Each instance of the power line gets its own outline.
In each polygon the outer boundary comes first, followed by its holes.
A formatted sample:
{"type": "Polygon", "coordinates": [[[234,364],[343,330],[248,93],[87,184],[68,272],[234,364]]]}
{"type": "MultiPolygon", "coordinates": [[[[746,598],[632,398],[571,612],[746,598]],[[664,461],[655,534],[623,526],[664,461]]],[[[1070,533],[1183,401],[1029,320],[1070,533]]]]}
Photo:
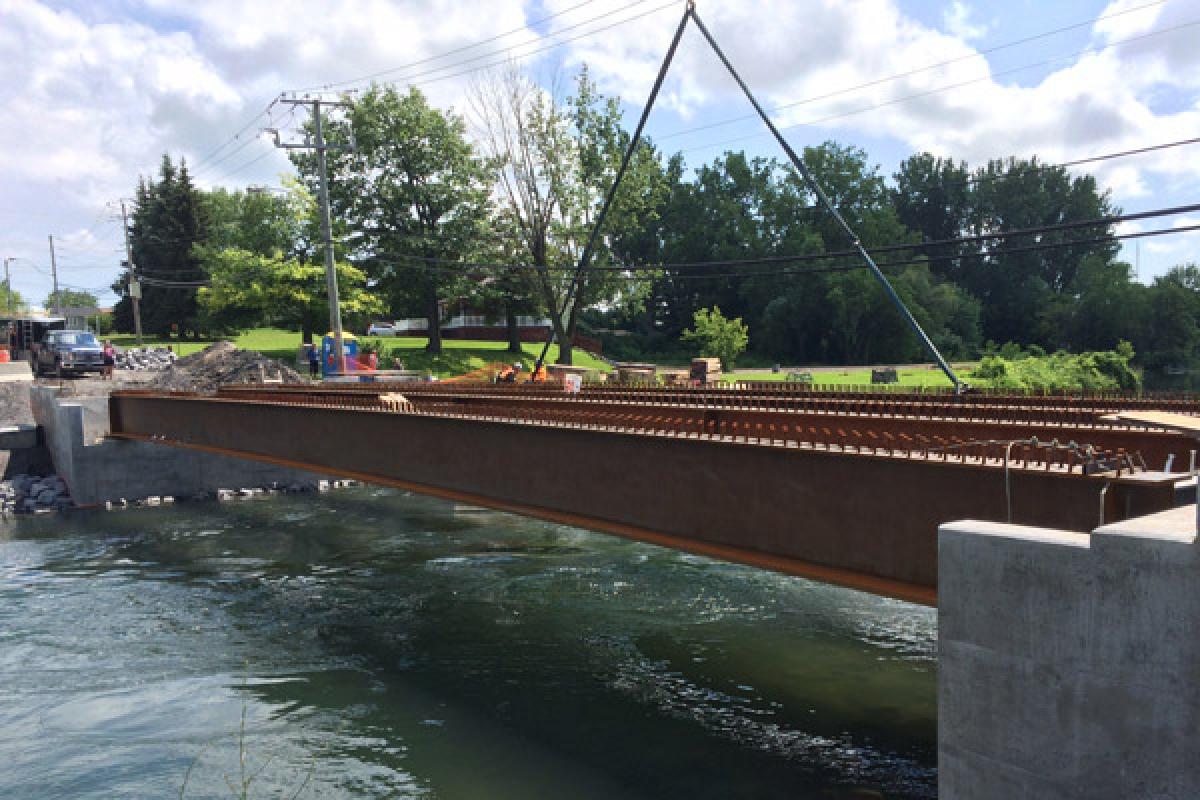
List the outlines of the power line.
{"type": "MultiPolygon", "coordinates": [[[[386,82],[392,84],[425,85],[485,70],[515,61],[521,61],[536,55],[556,49],[572,42],[584,39],[643,18],[670,8],[678,7],[677,0],[671,1],[641,13],[525,53],[512,55],[453,73],[416,80],[416,78],[468,63],[535,43],[537,40],[492,53],[418,73],[407,78],[399,78],[386,82]]],[[[618,13],[628,8],[627,6],[594,18],[588,22],[618,13]]],[[[636,6],[648,0],[639,0],[636,6]]]]}
{"type": "MultiPolygon", "coordinates": [[[[1019,161],[1041,170],[1064,169],[1075,166],[1132,156],[1200,143],[1200,137],[1192,138],[1116,152],[1056,163],[1036,164],[1036,156],[1020,159],[1011,156],[1007,160],[1013,165],[1019,161]]],[[[1014,174],[1011,170],[1003,173],[984,173],[966,177],[965,184],[974,185],[991,181],[1007,180],[1019,176],[1019,172],[1014,174]]],[[[1006,159],[999,159],[1002,163],[1006,159]]]]}
{"type": "MultiPolygon", "coordinates": [[[[1200,203],[1098,218],[943,239],[909,243],[898,243],[869,247],[868,251],[873,254],[905,251],[965,244],[981,244],[992,241],[1096,227],[1200,211],[1200,203]]],[[[589,269],[619,272],[757,265],[761,264],[805,262],[856,255],[858,250],[839,250],[810,254],[766,256],[742,259],[730,259],[701,262],[681,262],[656,264],[612,265],[593,266],[589,269]]],[[[511,265],[495,263],[467,263],[441,258],[382,252],[383,257],[398,257],[430,263],[457,264],[461,268],[500,269],[521,269],[559,271],[572,271],[574,267],[544,267],[533,265],[511,265]]],[[[959,257],[952,255],[932,257],[944,259],[959,257]]],[[[1101,241],[1119,238],[1115,236],[1106,236],[1101,241]]]]}
{"type": "MultiPolygon", "coordinates": [[[[1106,19],[1115,17],[1163,4],[1164,0],[1147,4],[1101,16],[1087,22],[1077,23],[1004,44],[967,56],[884,78],[817,97],[808,98],[779,106],[772,110],[779,110],[851,92],[963,60],[1071,30],[1106,19]]],[[[807,125],[817,124],[841,117],[848,116],[926,96],[930,94],[946,91],[993,78],[1009,73],[1032,68],[1092,51],[1088,48],[1068,56],[1062,56],[1023,66],[975,79],[904,97],[867,107],[789,126],[785,130],[807,125]]],[[[417,78],[492,56],[495,52],[445,65],[409,76],[408,83],[428,83],[456,77],[502,64],[509,59],[504,59],[461,71],[428,79],[424,81],[416,81],[417,78]]],[[[527,58],[585,37],[591,36],[671,7],[675,3],[668,3],[645,12],[588,32],[518,56],[517,60],[527,58]]],[[[1200,21],[1194,21],[1110,43],[1099,49],[1103,50],[1123,44],[1189,27],[1200,23],[1200,21]]],[[[631,8],[647,0],[640,1],[597,16],[556,32],[557,35],[566,30],[571,30],[631,8]]],[[[665,139],[692,132],[747,118],[744,116],[722,122],[676,131],[659,138],[665,139]]],[[[757,137],[763,134],[755,134],[750,136],[717,142],[686,149],[682,153],[722,146],[734,142],[757,137]]],[[[244,163],[214,180],[225,180],[263,159],[265,155],[244,163]]],[[[404,66],[374,74],[365,78],[371,78],[437,59],[442,56],[433,56],[404,66]]],[[[510,31],[487,40],[443,54],[443,56],[469,49],[505,36],[517,31],[510,31]]],[[[274,102],[256,116],[234,135],[235,139],[264,114],[269,113],[274,102]]],[[[550,37],[542,36],[498,52],[509,52],[550,37]]],[[[251,138],[217,161],[219,163],[247,146],[258,138],[251,138]]],[[[329,87],[352,83],[356,81],[344,81],[323,85],[329,87]]],[[[1075,162],[1068,162],[1061,166],[1070,166],[1086,163],[1090,160],[1082,160],[1075,162]]],[[[575,6],[552,16],[560,16],[580,6],[575,6]]],[[[1129,151],[1128,155],[1149,151],[1129,151]]],[[[393,84],[405,79],[398,79],[393,84]]],[[[1115,158],[1118,154],[1108,156],[1115,158]]]]}
{"type": "MultiPolygon", "coordinates": [[[[981,258],[1005,256],[1015,254],[1065,248],[1090,244],[1103,243],[1114,240],[1127,240],[1198,231],[1200,224],[1195,225],[1161,229],[1085,239],[1077,239],[1066,241],[1041,243],[1010,248],[1006,247],[989,252],[963,254],[955,258],[981,258]]],[[[751,272],[738,272],[698,275],[669,275],[670,280],[722,277],[750,277],[831,272],[850,271],[863,268],[861,264],[836,265],[812,267],[802,270],[774,270],[751,272]]],[[[879,267],[888,267],[912,266],[930,263],[927,257],[878,262],[879,267]]]]}
{"type": "Polygon", "coordinates": [[[247,161],[216,179],[209,182],[215,183],[218,181],[225,181],[234,176],[244,171],[250,167],[266,158],[270,155],[275,152],[274,149],[269,149],[261,154],[247,161]]]}
{"type": "MultiPolygon", "coordinates": [[[[869,249],[874,253],[946,246],[1043,233],[1081,227],[1104,225],[1200,210],[1200,205],[1173,207],[1129,214],[1030,229],[1019,229],[976,236],[907,244],[888,245],[869,249]]],[[[629,272],[726,266],[745,266],[774,263],[800,263],[850,255],[851,251],[842,250],[791,256],[774,256],[746,259],[652,265],[636,265],[618,266],[598,265],[590,268],[595,271],[629,272]]],[[[405,254],[383,253],[378,255],[432,263],[454,264],[450,271],[460,271],[464,269],[531,269],[531,265],[463,263],[447,259],[412,256],[405,254]]],[[[1064,162],[1060,167],[1116,158],[1200,142],[1199,138],[1155,145],[1064,162]]],[[[207,284],[202,280],[171,280],[169,276],[179,274],[141,270],[150,273],[145,280],[150,285],[162,284],[177,288],[193,288],[207,284]]],[[[1126,236],[1112,236],[1080,243],[1091,243],[1126,238],[1126,236]]],[[[430,235],[404,235],[409,239],[428,240],[430,235]]],[[[550,266],[546,269],[551,272],[565,271],[570,268],[550,266]]],[[[73,265],[77,268],[106,268],[98,265],[73,265]]],[[[268,152],[242,166],[247,167],[269,154],[268,152]]],[[[45,271],[30,261],[36,271],[44,275],[45,271]]],[[[933,258],[947,258],[959,256],[933,256],[933,258]]],[[[1003,252],[1019,252],[1008,249],[1003,252]]]]}
{"type": "MultiPolygon", "coordinates": [[[[1065,248],[1084,245],[1200,231],[1200,224],[1099,237],[1055,242],[1045,242],[1015,247],[1003,247],[994,251],[959,254],[955,259],[978,258],[991,258],[1022,253],[1065,248]]],[[[661,276],[669,280],[700,280],[726,278],[764,277],[818,274],[858,270],[866,267],[861,263],[821,265],[799,269],[782,269],[691,274],[668,274],[661,276]]],[[[923,257],[877,262],[878,267],[896,267],[929,264],[930,258],[923,257]]],[[[462,269],[424,264],[404,264],[384,261],[393,265],[430,271],[453,272],[462,273],[462,269]]],[[[804,260],[800,257],[779,257],[776,262],[725,262],[726,266],[740,263],[786,263],[804,260]]],[[[551,271],[559,272],[571,270],[563,267],[550,267],[551,271]]],[[[639,271],[632,268],[613,267],[619,271],[639,271]]],[[[662,271],[663,268],[646,268],[646,271],[662,271]]],[[[486,267],[490,265],[467,265],[462,267],[486,267]]]]}
{"type": "MultiPolygon", "coordinates": [[[[267,151],[236,166],[228,168],[223,172],[215,176],[206,176],[202,178],[207,182],[213,184],[225,181],[241,173],[262,160],[276,150],[269,145],[267,151]]],[[[281,132],[289,131],[295,120],[295,112],[294,108],[277,128],[281,132]]],[[[240,150],[253,143],[268,144],[256,135],[254,138],[248,139],[240,150]]]]}
{"type": "MultiPolygon", "coordinates": [[[[1122,10],[1001,44],[948,60],[869,81],[864,83],[815,96],[774,106],[769,109],[771,113],[851,93],[976,58],[1073,30],[1094,25],[1099,22],[1161,5],[1167,0],[1156,0],[1152,2],[1122,10]]],[[[724,126],[738,122],[758,118],[753,114],[746,114],[707,124],[679,130],[656,137],[656,141],[671,139],[682,135],[724,126]]]]}
{"type": "Polygon", "coordinates": [[[271,109],[274,103],[273,98],[263,109],[250,119],[229,138],[201,158],[197,163],[192,166],[194,170],[198,169],[218,153],[230,144],[238,140],[241,135],[254,126],[257,121],[265,115],[269,115],[271,109]]]}
{"type": "MultiPolygon", "coordinates": [[[[196,164],[193,164],[192,171],[193,175],[198,173],[202,167],[206,170],[210,169],[227,160],[238,152],[245,149],[250,143],[257,139],[257,135],[249,139],[243,140],[241,144],[232,150],[223,155],[214,162],[208,163],[231,144],[241,139],[242,135],[252,128],[264,115],[269,116],[277,101],[277,98],[272,98],[271,102],[267,104],[265,108],[247,120],[245,125],[243,125],[230,137],[203,156],[196,164]]],[[[416,61],[409,64],[387,70],[351,80],[344,80],[344,82],[338,82],[316,86],[311,86],[311,88],[298,90],[301,91],[309,91],[319,89],[327,89],[331,87],[361,82],[359,80],[366,80],[378,77],[394,72],[401,71],[414,66],[418,66],[427,62],[444,58],[449,55],[462,52],[466,50],[474,48],[510,35],[524,29],[515,29],[513,30],[472,44],[438,55],[416,61]]],[[[595,0],[587,0],[576,5],[540,19],[529,25],[541,24],[575,10],[581,7],[592,4],[595,0]]],[[[628,6],[603,14],[598,17],[593,18],[573,26],[570,28],[576,28],[581,25],[590,23],[597,19],[603,18],[612,14],[621,12],[626,8],[638,5],[648,0],[639,0],[628,6]]],[[[428,71],[418,74],[426,74],[429,72],[437,72],[446,68],[451,68],[471,61],[478,60],[478,58],[462,61],[436,68],[436,70],[428,71]]],[[[503,50],[498,50],[499,54],[508,50],[529,46],[527,45],[539,40],[534,39],[503,50]]],[[[623,22],[632,22],[632,19],[636,19],[641,17],[633,17],[623,22]]],[[[593,35],[601,30],[607,30],[607,28],[593,31],[593,35]]],[[[240,169],[234,171],[240,173],[240,169]]],[[[522,58],[527,58],[527,56],[522,56],[522,58]]]]}
{"type": "Polygon", "coordinates": [[[1122,157],[1137,155],[1191,144],[1200,143],[1200,137],[1193,138],[1144,147],[1065,162],[1059,163],[1058,167],[1067,167],[1107,160],[1122,157]]]}
{"type": "Polygon", "coordinates": [[[350,79],[302,88],[296,91],[303,92],[329,90],[339,86],[345,86],[369,81],[390,74],[435,61],[488,44],[545,23],[591,4],[597,0],[586,0],[558,12],[497,35],[435,55],[385,70],[350,79]]]}
{"type": "MultiPolygon", "coordinates": [[[[192,168],[192,176],[212,182],[212,171],[238,153],[257,142],[261,142],[260,131],[253,136],[245,138],[240,145],[229,151],[219,158],[209,164],[203,169],[192,168]]],[[[279,124],[274,123],[273,115],[271,111],[277,100],[266,109],[268,127],[273,126],[286,129],[293,123],[295,117],[294,110],[279,124]]],[[[227,169],[218,175],[217,180],[225,180],[229,174],[236,174],[237,168],[231,170],[227,169]]],[[[235,136],[240,136],[244,130],[235,136]]]]}
{"type": "MultiPolygon", "coordinates": [[[[1165,0],[1152,2],[1097,17],[1088,21],[1076,23],[999,45],[971,54],[815,97],[776,106],[772,112],[848,93],[898,79],[1034,41],[1163,4],[1165,0]]],[[[392,68],[349,79],[307,87],[298,91],[310,91],[360,83],[429,63],[491,43],[568,14],[595,1],[587,0],[522,26],[473,43],[392,68]]],[[[623,11],[647,1],[640,1],[513,46],[469,59],[445,65],[411,76],[410,80],[504,52],[515,50],[623,11]]],[[[262,117],[269,114],[274,105],[273,101],[251,118],[228,139],[204,155],[193,167],[194,174],[226,147],[236,141],[262,117]]],[[[686,133],[717,127],[748,118],[743,116],[731,119],[670,133],[658,138],[667,139],[686,133]]],[[[554,45],[559,46],[583,37],[575,37],[554,45]]],[[[621,21],[620,25],[645,15],[640,15],[621,21]]],[[[589,32],[589,36],[613,26],[589,32]]],[[[217,163],[226,159],[233,153],[226,153],[217,163]]],[[[545,49],[526,54],[523,58],[539,53],[545,49]]],[[[653,13],[664,8],[660,7],[648,13],[653,13]]],[[[244,142],[234,153],[245,147],[244,142]]]]}
{"type": "MultiPolygon", "coordinates": [[[[978,78],[951,84],[859,108],[797,123],[781,127],[780,130],[792,130],[803,127],[812,126],[919,99],[1034,68],[1044,66],[1094,52],[1102,52],[1126,44],[1200,25],[1200,20],[1193,20],[1188,22],[1111,42],[1099,48],[1085,48],[1070,54],[1059,56],[997,72],[993,72],[978,78]]],[[[679,151],[684,153],[720,147],[730,144],[758,138],[766,134],[756,133],[690,147],[679,151]]]]}
{"type": "MultiPolygon", "coordinates": [[[[960,254],[955,258],[984,258],[1055,249],[1120,240],[1128,240],[1200,231],[1200,224],[1106,236],[1055,242],[1045,242],[1015,247],[1006,247],[990,252],[960,254]]],[[[671,281],[759,277],[800,276],[852,271],[866,268],[862,263],[821,265],[799,269],[782,269],[695,274],[668,274],[661,276],[671,281]]],[[[383,260],[378,263],[437,272],[461,273],[464,269],[504,266],[511,269],[513,265],[462,264],[459,269],[422,263],[407,264],[383,260]]],[[[194,289],[211,286],[211,280],[199,281],[165,281],[146,278],[141,282],[160,288],[194,289]]],[[[879,267],[899,267],[929,264],[928,257],[876,262],[879,267]]],[[[568,271],[574,268],[550,267],[550,271],[568,271]]],[[[613,268],[625,271],[635,271],[629,268],[613,268]]],[[[801,259],[794,257],[783,261],[796,261],[801,259]]],[[[410,257],[415,261],[422,261],[417,257],[410,257]]]]}

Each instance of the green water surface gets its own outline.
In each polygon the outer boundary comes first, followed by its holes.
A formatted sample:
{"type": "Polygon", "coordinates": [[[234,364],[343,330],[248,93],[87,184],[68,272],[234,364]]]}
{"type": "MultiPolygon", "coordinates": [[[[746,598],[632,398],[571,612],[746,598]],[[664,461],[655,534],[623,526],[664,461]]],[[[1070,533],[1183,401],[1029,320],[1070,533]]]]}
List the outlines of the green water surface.
{"type": "Polygon", "coordinates": [[[291,798],[926,798],[936,796],[936,630],[933,610],[592,533],[387,490],[363,488],[324,494],[0,521],[0,798],[173,798],[291,798]]]}

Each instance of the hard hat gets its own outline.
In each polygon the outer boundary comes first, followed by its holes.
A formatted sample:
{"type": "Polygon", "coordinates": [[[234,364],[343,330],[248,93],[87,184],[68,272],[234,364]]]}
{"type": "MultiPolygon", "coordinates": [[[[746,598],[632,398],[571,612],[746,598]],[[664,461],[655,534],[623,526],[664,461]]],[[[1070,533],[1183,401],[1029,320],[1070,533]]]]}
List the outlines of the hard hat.
{"type": "Polygon", "coordinates": [[[523,369],[523,364],[520,362],[516,362],[512,365],[514,369],[519,371],[519,370],[523,369]]]}

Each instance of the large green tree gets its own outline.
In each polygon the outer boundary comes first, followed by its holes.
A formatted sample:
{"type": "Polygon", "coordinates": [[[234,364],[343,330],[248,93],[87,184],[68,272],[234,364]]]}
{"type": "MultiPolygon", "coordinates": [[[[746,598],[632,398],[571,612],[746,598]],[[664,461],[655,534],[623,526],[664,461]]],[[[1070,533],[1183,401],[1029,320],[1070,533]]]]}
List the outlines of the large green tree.
{"type": "Polygon", "coordinates": [[[1146,304],[1148,308],[1143,336],[1137,345],[1148,366],[1162,368],[1196,367],[1200,359],[1200,266],[1185,263],[1170,270],[1164,275],[1157,277],[1147,291],[1146,304]]]}
{"type": "MultiPolygon", "coordinates": [[[[960,237],[966,231],[971,207],[971,178],[966,164],[934,156],[928,153],[918,153],[902,161],[894,177],[895,184],[892,195],[898,219],[906,228],[920,235],[922,242],[938,242],[960,237]]],[[[930,268],[936,276],[962,281],[962,254],[968,247],[964,245],[924,245],[921,250],[930,260],[930,268]]]]}
{"type": "MultiPolygon", "coordinates": [[[[211,274],[211,286],[200,290],[199,299],[204,312],[229,327],[247,327],[266,324],[302,330],[304,341],[312,341],[312,333],[324,331],[329,320],[325,268],[323,264],[275,253],[263,255],[239,248],[226,248],[211,252],[206,261],[211,274]]],[[[382,309],[381,299],[365,289],[366,278],[363,272],[347,263],[341,262],[336,265],[340,306],[345,317],[364,319],[382,309]]]]}
{"type": "MultiPolygon", "coordinates": [[[[345,251],[364,268],[373,288],[382,294],[391,310],[413,310],[428,320],[429,352],[441,352],[441,304],[470,295],[473,286],[462,264],[479,251],[489,220],[490,171],[474,152],[460,117],[432,108],[423,94],[414,88],[405,93],[376,85],[356,100],[345,118],[328,122],[326,140],[338,148],[329,152],[330,204],[345,251]]],[[[317,181],[315,157],[305,153],[292,157],[307,185],[315,191],[317,181]]]]}
{"type": "Polygon", "coordinates": [[[645,142],[638,148],[611,207],[596,248],[577,283],[573,276],[631,137],[621,126],[622,117],[617,99],[602,97],[585,69],[576,77],[574,93],[564,99],[542,89],[516,68],[495,75],[475,87],[473,99],[477,135],[497,169],[501,200],[506,206],[505,217],[516,234],[520,261],[531,268],[537,299],[550,318],[559,348],[559,363],[570,364],[581,312],[590,305],[641,302],[648,285],[640,275],[608,268],[639,254],[638,237],[661,201],[664,184],[662,168],[652,146],[645,142]]]}
{"type": "Polygon", "coordinates": [[[279,252],[290,255],[320,255],[313,252],[310,229],[317,224],[316,206],[310,193],[293,180],[287,180],[283,189],[261,187],[230,191],[221,187],[204,193],[201,199],[207,226],[203,247],[215,250],[232,247],[263,255],[279,252]]]}
{"type": "MultiPolygon", "coordinates": [[[[1055,332],[1047,317],[1055,295],[1073,291],[1082,265],[1091,258],[1111,263],[1119,248],[1108,225],[1077,230],[1005,235],[972,248],[975,254],[965,259],[960,282],[983,303],[983,328],[985,337],[999,342],[1020,341],[1051,345],[1055,332]],[[1041,249],[1048,245],[1061,244],[1065,246],[1041,249]]],[[[1041,164],[1037,160],[993,161],[974,172],[967,234],[1003,234],[1012,231],[1092,220],[1117,213],[1106,192],[1099,191],[1092,176],[1073,176],[1064,168],[1041,164]]]]}
{"type": "Polygon", "coordinates": [[[51,290],[44,301],[43,308],[50,310],[58,307],[67,308],[95,308],[98,304],[98,299],[93,293],[82,290],[60,289],[56,292],[51,290]]]}
{"type": "Polygon", "coordinates": [[[0,285],[0,312],[7,313],[11,310],[13,312],[22,312],[28,310],[28,304],[19,292],[13,289],[6,283],[0,285]]]}

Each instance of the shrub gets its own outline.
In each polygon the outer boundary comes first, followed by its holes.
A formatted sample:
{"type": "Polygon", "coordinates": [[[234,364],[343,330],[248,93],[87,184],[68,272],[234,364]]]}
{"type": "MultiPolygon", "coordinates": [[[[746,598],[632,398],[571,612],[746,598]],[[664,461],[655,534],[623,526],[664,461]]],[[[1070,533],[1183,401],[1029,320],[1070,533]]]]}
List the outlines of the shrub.
{"type": "Polygon", "coordinates": [[[715,306],[711,309],[698,309],[693,316],[693,328],[684,331],[682,335],[683,340],[695,343],[701,357],[719,357],[726,372],[733,369],[737,357],[745,351],[749,340],[748,328],[741,318],[727,319],[721,313],[719,307],[715,306]]]}
{"type": "Polygon", "coordinates": [[[968,377],[975,385],[993,388],[1034,391],[1073,390],[1141,390],[1141,377],[1130,365],[1135,353],[1129,342],[1121,342],[1115,350],[1072,354],[1061,351],[1048,355],[1039,350],[1022,351],[1010,344],[1004,346],[998,355],[985,356],[976,370],[968,377]]]}

